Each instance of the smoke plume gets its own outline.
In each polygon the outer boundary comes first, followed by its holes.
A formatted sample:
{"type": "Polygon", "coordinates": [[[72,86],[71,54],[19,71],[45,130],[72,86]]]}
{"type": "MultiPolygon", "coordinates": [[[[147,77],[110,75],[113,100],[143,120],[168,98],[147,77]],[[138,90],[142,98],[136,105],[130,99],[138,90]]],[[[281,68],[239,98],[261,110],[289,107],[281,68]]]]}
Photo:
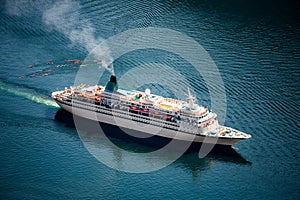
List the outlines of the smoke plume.
{"type": "MultiPolygon", "coordinates": [[[[79,2],[70,0],[62,0],[47,2],[42,1],[24,0],[7,0],[5,6],[7,14],[18,16],[28,16],[33,15],[42,16],[42,21],[47,27],[50,31],[57,31],[61,33],[66,37],[74,44],[79,44],[85,48],[89,53],[101,42],[104,40],[100,37],[96,38],[95,35],[95,30],[93,26],[88,19],[84,18],[80,16],[82,10],[79,2]]],[[[104,47],[101,51],[96,53],[100,54],[97,56],[102,59],[103,65],[100,67],[104,67],[108,70],[113,74],[114,74],[112,63],[109,67],[107,63],[111,63],[114,59],[110,56],[110,52],[108,47],[104,47]]]]}

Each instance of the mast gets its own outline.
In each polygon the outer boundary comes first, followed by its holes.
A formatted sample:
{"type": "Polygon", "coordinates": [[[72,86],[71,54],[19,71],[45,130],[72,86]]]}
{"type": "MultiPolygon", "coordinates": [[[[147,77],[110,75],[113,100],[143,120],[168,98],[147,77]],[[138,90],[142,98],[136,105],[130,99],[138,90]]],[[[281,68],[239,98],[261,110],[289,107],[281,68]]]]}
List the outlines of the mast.
{"type": "Polygon", "coordinates": [[[192,95],[189,88],[188,89],[188,98],[187,98],[189,105],[189,106],[192,110],[195,106],[194,107],[195,101],[195,97],[193,96],[192,95]]]}

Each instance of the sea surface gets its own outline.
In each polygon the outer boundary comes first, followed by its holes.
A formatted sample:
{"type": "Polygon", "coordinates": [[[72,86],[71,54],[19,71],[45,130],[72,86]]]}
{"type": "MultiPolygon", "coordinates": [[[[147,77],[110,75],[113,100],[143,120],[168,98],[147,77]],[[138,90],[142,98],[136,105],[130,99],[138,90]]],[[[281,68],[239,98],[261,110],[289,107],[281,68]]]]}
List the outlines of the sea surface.
{"type": "MultiPolygon", "coordinates": [[[[300,48],[299,3],[295,1],[207,1],[122,1],[112,0],[108,1],[76,0],[28,1],[9,0],[1,1],[0,10],[0,64],[0,134],[0,199],[300,199],[300,147],[299,143],[300,135],[300,48]],[[226,112],[224,124],[250,134],[253,138],[234,144],[235,150],[239,156],[217,155],[209,155],[200,159],[197,152],[185,155],[171,164],[159,170],[146,173],[130,173],[110,168],[98,160],[89,152],[80,138],[75,127],[66,121],[56,120],[60,109],[50,97],[52,92],[74,84],[80,65],[65,60],[84,59],[99,42],[128,30],[147,27],[166,28],[182,33],[199,43],[208,53],[216,65],[223,81],[226,94],[226,112]]],[[[151,48],[128,52],[114,61],[113,65],[115,74],[120,77],[136,66],[156,64],[167,65],[182,75],[190,84],[199,103],[210,108],[211,102],[209,90],[203,78],[190,63],[174,53],[151,48]]],[[[114,143],[132,152],[148,151],[150,147],[132,142],[114,139],[114,143]]],[[[139,88],[151,87],[152,92],[174,98],[174,93],[160,83],[143,86],[139,88]]],[[[116,158],[110,158],[109,146],[106,146],[103,156],[117,161],[122,166],[122,159],[126,160],[126,154],[118,154],[116,158]]],[[[103,84],[110,78],[107,70],[98,84],[103,84]]],[[[103,149],[101,141],[94,141],[94,148],[103,149]]],[[[148,158],[146,153],[143,159],[138,157],[131,165],[148,158]]],[[[163,162],[169,158],[161,156],[155,159],[163,162]]],[[[180,85],[179,81],[171,81],[169,86],[180,85]]],[[[148,74],[136,74],[133,80],[148,74]]],[[[163,73],[156,73],[159,79],[163,73]]],[[[109,55],[109,50],[102,50],[109,55]]]]}

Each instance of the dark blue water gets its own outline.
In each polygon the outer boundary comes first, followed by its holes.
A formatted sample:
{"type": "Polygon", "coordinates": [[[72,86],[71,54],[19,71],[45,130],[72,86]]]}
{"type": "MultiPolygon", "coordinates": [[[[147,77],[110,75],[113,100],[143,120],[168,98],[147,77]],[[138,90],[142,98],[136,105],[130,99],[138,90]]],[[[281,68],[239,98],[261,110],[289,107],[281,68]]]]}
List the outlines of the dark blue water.
{"type": "MultiPolygon", "coordinates": [[[[0,23],[1,37],[1,56],[0,85],[1,89],[0,146],[1,157],[0,164],[0,199],[138,199],[142,198],[149,199],[299,199],[300,191],[299,155],[300,75],[300,30],[298,13],[299,3],[291,1],[264,2],[232,1],[189,1],[185,2],[161,1],[146,2],[142,1],[51,1],[47,3],[36,1],[9,1],[1,3],[0,23]],[[251,134],[254,138],[235,144],[239,158],[219,155],[211,155],[199,160],[197,153],[185,155],[167,167],[157,171],[141,174],[132,174],[111,169],[97,160],[87,151],[79,137],[75,128],[55,119],[58,108],[50,98],[51,92],[73,84],[79,65],[63,62],[67,59],[84,59],[97,41],[133,28],[156,27],[173,29],[191,37],[206,49],[215,62],[223,79],[226,92],[227,110],[225,124],[251,134]],[[54,63],[47,65],[48,60],[54,63]]],[[[207,87],[201,76],[195,76],[193,67],[187,62],[173,54],[150,49],[132,52],[117,59],[114,64],[115,73],[119,77],[134,66],[151,62],[168,64],[189,79],[199,101],[206,106],[210,107],[210,99],[207,87]]],[[[143,145],[116,140],[114,142],[133,151],[150,148],[143,145]]],[[[158,85],[151,89],[157,93],[173,95],[158,85]]],[[[102,146],[101,141],[95,141],[95,145],[102,146]]],[[[118,155],[121,165],[122,155],[118,155]]],[[[162,162],[168,158],[160,157],[162,162]]]]}

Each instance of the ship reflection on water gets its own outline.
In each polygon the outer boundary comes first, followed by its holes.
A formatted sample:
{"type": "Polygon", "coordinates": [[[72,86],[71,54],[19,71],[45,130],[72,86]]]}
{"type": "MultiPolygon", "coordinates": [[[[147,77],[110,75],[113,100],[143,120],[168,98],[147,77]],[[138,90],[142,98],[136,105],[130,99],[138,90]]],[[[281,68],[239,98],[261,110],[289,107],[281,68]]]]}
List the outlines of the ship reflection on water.
{"type": "MultiPolygon", "coordinates": [[[[120,165],[124,164],[123,160],[129,158],[124,158],[124,152],[131,152],[142,155],[145,153],[154,151],[162,147],[168,143],[166,142],[161,142],[157,145],[153,146],[138,143],[135,139],[123,132],[117,127],[100,123],[102,131],[108,136],[110,142],[119,147],[119,148],[112,147],[111,143],[106,142],[105,137],[101,131],[93,129],[93,128],[97,122],[81,118],[81,127],[75,126],[74,119],[72,114],[62,109],[61,109],[56,112],[55,119],[68,127],[76,129],[80,135],[81,140],[83,141],[86,147],[94,152],[96,151],[113,155],[115,161],[119,162],[120,165]]],[[[173,163],[181,167],[181,166],[192,171],[193,176],[197,176],[199,172],[211,167],[216,162],[229,162],[244,165],[251,165],[252,163],[243,158],[237,151],[230,147],[225,147],[215,146],[209,154],[205,157],[200,159],[198,155],[199,148],[189,148],[187,152],[173,163]]],[[[160,161],[164,162],[171,159],[173,152],[165,152],[159,156],[160,161]]],[[[135,159],[141,159],[145,164],[150,161],[144,158],[146,156],[139,156],[135,159]]],[[[149,165],[154,164],[150,162],[149,165]]]]}

